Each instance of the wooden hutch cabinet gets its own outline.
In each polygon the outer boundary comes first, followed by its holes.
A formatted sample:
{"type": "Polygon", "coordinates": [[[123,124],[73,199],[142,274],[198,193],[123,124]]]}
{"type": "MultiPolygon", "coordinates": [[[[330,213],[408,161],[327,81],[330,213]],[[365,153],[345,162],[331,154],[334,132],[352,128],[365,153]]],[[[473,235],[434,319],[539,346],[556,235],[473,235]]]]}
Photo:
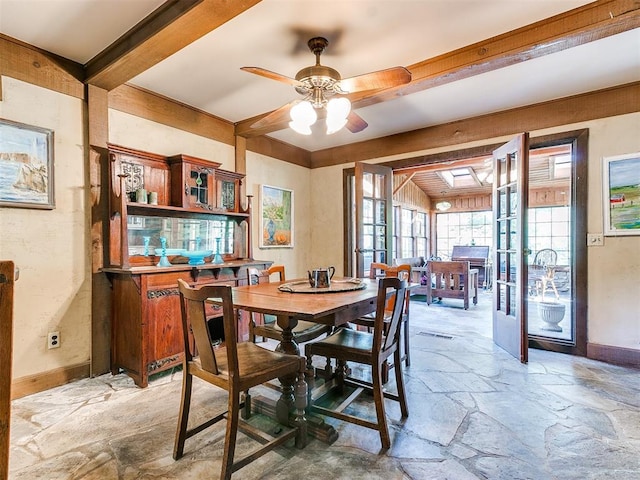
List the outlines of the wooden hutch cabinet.
{"type": "MultiPolygon", "coordinates": [[[[112,284],[111,372],[115,374],[123,370],[142,388],[148,385],[149,376],[181,364],[183,357],[181,317],[177,282],[179,278],[194,286],[209,284],[241,285],[246,283],[248,267],[267,268],[272,262],[253,259],[251,254],[250,201],[245,209],[241,209],[239,195],[243,175],[219,169],[221,164],[183,155],[165,157],[110,144],[110,225],[108,266],[103,269],[112,284]],[[140,189],[157,194],[157,205],[142,202],[145,196],[135,195],[140,189]],[[194,250],[205,251],[204,261],[189,256],[194,250]]],[[[248,314],[240,311],[237,328],[239,341],[248,340],[248,314]]],[[[212,305],[209,315],[212,332],[222,334],[222,325],[215,321],[220,315],[212,305]]]]}

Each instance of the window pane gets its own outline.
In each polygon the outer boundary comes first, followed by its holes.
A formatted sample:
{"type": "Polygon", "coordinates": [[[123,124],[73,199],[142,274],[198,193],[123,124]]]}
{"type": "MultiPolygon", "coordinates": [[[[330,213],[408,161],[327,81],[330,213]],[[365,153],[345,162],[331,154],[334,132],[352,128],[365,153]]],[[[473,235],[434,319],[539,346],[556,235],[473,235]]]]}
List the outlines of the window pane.
{"type": "Polygon", "coordinates": [[[384,201],[376,201],[376,223],[381,224],[387,223],[386,222],[386,202],[384,201]]]}
{"type": "Polygon", "coordinates": [[[363,176],[363,195],[366,197],[372,197],[373,195],[373,175],[370,173],[364,173],[363,176]]]}
{"type": "Polygon", "coordinates": [[[376,198],[384,198],[384,177],[385,176],[376,174],[375,177],[375,190],[374,194],[376,198]]]}
{"type": "Polygon", "coordinates": [[[369,199],[364,199],[363,202],[363,222],[366,223],[373,223],[373,201],[369,199]]]}
{"type": "Polygon", "coordinates": [[[412,210],[402,209],[402,236],[411,236],[412,230],[412,210]]]}

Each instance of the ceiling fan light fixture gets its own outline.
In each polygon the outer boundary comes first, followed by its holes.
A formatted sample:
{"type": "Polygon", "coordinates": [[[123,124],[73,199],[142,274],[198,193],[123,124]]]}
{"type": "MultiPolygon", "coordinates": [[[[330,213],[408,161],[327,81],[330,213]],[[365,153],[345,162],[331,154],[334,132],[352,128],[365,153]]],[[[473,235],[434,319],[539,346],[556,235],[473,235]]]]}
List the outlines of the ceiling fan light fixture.
{"type": "Polygon", "coordinates": [[[291,108],[290,113],[290,117],[293,122],[311,125],[317,120],[317,115],[310,101],[305,100],[298,103],[291,108]]]}
{"type": "Polygon", "coordinates": [[[304,135],[311,135],[312,132],[310,128],[310,125],[292,121],[290,122],[289,123],[289,127],[297,133],[304,135]]]}
{"type": "Polygon", "coordinates": [[[327,113],[328,117],[339,118],[346,118],[351,110],[351,104],[349,100],[345,97],[337,97],[329,100],[327,104],[327,113]]]}
{"type": "Polygon", "coordinates": [[[326,106],[327,112],[326,122],[328,135],[332,134],[340,130],[346,125],[348,116],[351,110],[351,103],[347,98],[343,97],[330,99],[326,106]]]}
{"type": "Polygon", "coordinates": [[[290,128],[291,128],[298,133],[305,135],[310,135],[311,131],[310,126],[316,122],[317,118],[317,114],[310,101],[305,100],[305,101],[300,102],[293,106],[290,111],[291,122],[289,124],[290,128]]]}
{"type": "Polygon", "coordinates": [[[328,117],[327,116],[326,122],[327,128],[327,132],[326,130],[327,135],[330,135],[340,130],[345,126],[347,122],[347,118],[332,120],[328,117]]]}

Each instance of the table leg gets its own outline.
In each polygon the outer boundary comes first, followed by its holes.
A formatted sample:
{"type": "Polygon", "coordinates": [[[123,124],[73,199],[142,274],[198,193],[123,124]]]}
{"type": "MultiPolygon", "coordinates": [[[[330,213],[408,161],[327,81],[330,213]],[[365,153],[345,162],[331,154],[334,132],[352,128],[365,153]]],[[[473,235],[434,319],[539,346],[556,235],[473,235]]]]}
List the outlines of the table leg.
{"type": "Polygon", "coordinates": [[[282,339],[275,349],[276,351],[289,354],[300,355],[300,350],[298,345],[295,341],[292,331],[298,323],[297,319],[284,316],[277,316],[277,324],[282,330],[282,339]]]}
{"type": "MultiPolygon", "coordinates": [[[[277,419],[279,423],[292,425],[296,423],[296,410],[298,414],[298,422],[300,413],[300,384],[297,391],[294,387],[297,379],[297,375],[289,375],[279,378],[281,385],[281,394],[275,405],[269,399],[262,397],[255,397],[252,402],[255,411],[277,419]],[[296,395],[299,399],[296,406],[296,395]]],[[[284,316],[278,316],[277,321],[282,331],[282,340],[275,349],[280,352],[300,356],[300,349],[293,337],[292,330],[297,324],[297,319],[284,316]]],[[[337,438],[337,433],[331,425],[326,424],[321,417],[307,414],[307,429],[309,434],[327,443],[333,443],[337,438]]],[[[312,388],[310,383],[307,388],[312,388]]]]}

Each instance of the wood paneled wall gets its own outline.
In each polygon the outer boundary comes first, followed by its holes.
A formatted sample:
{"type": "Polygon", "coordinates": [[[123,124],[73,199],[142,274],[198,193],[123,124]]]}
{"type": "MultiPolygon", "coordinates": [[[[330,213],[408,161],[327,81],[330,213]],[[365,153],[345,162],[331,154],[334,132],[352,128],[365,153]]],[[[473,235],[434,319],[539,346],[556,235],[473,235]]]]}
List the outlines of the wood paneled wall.
{"type": "Polygon", "coordinates": [[[427,212],[431,207],[431,202],[428,196],[416,185],[412,181],[407,182],[402,185],[405,177],[401,175],[394,175],[393,180],[393,189],[394,193],[393,198],[394,204],[400,204],[404,206],[411,206],[427,212]]]}
{"type": "Polygon", "coordinates": [[[565,187],[557,187],[551,188],[533,189],[529,191],[529,196],[528,205],[530,208],[539,207],[564,206],[569,206],[571,203],[571,189],[568,185],[565,187]]]}
{"type": "Polygon", "coordinates": [[[451,203],[451,208],[446,211],[447,213],[456,212],[481,211],[492,209],[492,198],[490,194],[489,195],[469,196],[464,196],[452,198],[440,199],[432,198],[432,204],[435,212],[435,205],[440,201],[445,200],[451,203]]]}

